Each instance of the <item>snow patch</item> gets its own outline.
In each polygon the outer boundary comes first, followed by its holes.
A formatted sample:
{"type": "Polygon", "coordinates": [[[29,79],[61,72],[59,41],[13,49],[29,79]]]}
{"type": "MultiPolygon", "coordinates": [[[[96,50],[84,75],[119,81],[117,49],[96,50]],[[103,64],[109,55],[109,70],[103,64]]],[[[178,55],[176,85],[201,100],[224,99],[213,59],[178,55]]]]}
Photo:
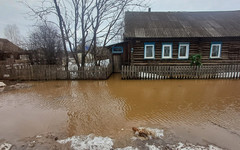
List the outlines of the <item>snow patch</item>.
{"type": "Polygon", "coordinates": [[[136,136],[135,136],[130,139],[134,141],[138,139],[136,136]]]}
{"type": "Polygon", "coordinates": [[[0,145],[0,150],[10,150],[12,147],[12,145],[8,143],[3,143],[5,144],[0,145]]]}
{"type": "Polygon", "coordinates": [[[162,138],[164,135],[164,131],[159,129],[145,128],[148,130],[153,133],[154,133],[155,137],[158,138],[162,138]]]}
{"type": "Polygon", "coordinates": [[[186,145],[182,143],[178,143],[178,145],[176,149],[179,150],[208,150],[208,149],[202,146],[196,146],[192,144],[186,144],[186,145]]]}
{"type": "Polygon", "coordinates": [[[9,78],[11,76],[8,74],[4,74],[3,77],[5,78],[9,78]]]}
{"type": "Polygon", "coordinates": [[[209,145],[209,150],[222,150],[222,149],[212,145],[209,145]]]}
{"type": "Polygon", "coordinates": [[[41,138],[42,136],[41,135],[37,135],[36,138],[41,138]]]}
{"type": "Polygon", "coordinates": [[[154,145],[148,145],[148,144],[147,142],[145,146],[150,150],[161,150],[161,148],[159,148],[154,145]]]}
{"type": "Polygon", "coordinates": [[[130,146],[123,148],[118,148],[114,150],[140,150],[138,148],[134,148],[130,146]]]}
{"type": "MultiPolygon", "coordinates": [[[[71,148],[74,150],[81,150],[79,149],[87,150],[85,149],[94,150],[113,150],[113,144],[114,146],[113,139],[112,139],[108,137],[96,137],[92,134],[91,134],[87,136],[75,136],[65,139],[56,141],[61,144],[65,144],[69,142],[71,142],[71,148]]],[[[190,143],[186,143],[186,144],[180,142],[176,145],[168,145],[169,148],[175,150],[222,150],[222,149],[212,145],[210,145],[206,147],[204,146],[194,145],[190,143]]],[[[145,128],[141,127],[138,129],[144,129],[149,131],[153,133],[156,137],[161,138],[163,137],[163,130],[149,128],[145,128]]],[[[165,148],[161,146],[150,145],[147,143],[146,142],[145,147],[146,149],[153,150],[161,150],[165,148]]],[[[123,148],[117,148],[114,150],[140,150],[131,146],[130,146],[123,148]]],[[[1,150],[1,146],[0,148],[1,150]]]]}
{"type": "Polygon", "coordinates": [[[7,85],[2,82],[0,82],[0,87],[5,87],[7,85]]]}
{"type": "MultiPolygon", "coordinates": [[[[73,60],[68,63],[68,67],[69,71],[78,71],[78,67],[76,63],[75,64],[75,60],[73,60]]],[[[110,60],[108,59],[104,59],[106,60],[100,60],[100,62],[99,63],[101,67],[106,67],[104,68],[108,67],[109,63],[110,65],[110,60]]],[[[85,63],[85,65],[86,69],[87,69],[91,67],[95,66],[95,63],[91,62],[92,63],[85,63]]],[[[81,68],[81,64],[79,64],[80,66],[81,68]]]]}
{"type": "Polygon", "coordinates": [[[200,146],[196,145],[198,146],[191,144],[184,144],[180,142],[176,148],[176,150],[222,150],[222,149],[212,145],[207,146],[209,147],[200,146]]]}
{"type": "Polygon", "coordinates": [[[107,137],[93,137],[95,136],[91,134],[87,136],[73,136],[73,137],[62,140],[58,140],[57,142],[61,144],[65,144],[69,142],[71,142],[71,147],[75,150],[83,149],[100,150],[98,149],[104,150],[108,150],[112,149],[113,144],[113,140],[111,138],[107,137]]]}

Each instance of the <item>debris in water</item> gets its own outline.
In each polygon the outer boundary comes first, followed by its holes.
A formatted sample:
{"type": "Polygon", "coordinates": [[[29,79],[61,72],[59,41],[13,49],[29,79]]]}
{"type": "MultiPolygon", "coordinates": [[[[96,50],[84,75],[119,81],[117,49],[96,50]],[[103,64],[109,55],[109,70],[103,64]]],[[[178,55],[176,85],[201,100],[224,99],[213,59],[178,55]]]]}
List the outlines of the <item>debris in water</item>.
{"type": "Polygon", "coordinates": [[[12,147],[12,145],[8,143],[3,143],[5,144],[0,145],[0,150],[10,150],[12,147]]]}
{"type": "Polygon", "coordinates": [[[163,131],[163,130],[149,128],[139,127],[140,128],[133,127],[132,130],[133,130],[135,135],[139,137],[142,137],[146,139],[158,138],[162,138],[164,136],[163,131]]]}

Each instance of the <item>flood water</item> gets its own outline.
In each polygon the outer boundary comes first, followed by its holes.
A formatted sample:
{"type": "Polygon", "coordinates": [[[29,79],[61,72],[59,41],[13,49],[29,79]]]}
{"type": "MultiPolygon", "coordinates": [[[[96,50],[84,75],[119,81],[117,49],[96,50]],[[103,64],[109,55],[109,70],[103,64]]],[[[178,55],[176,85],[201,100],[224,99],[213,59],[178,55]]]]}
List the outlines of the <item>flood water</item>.
{"type": "Polygon", "coordinates": [[[124,146],[128,144],[129,140],[132,136],[132,127],[147,127],[163,129],[165,135],[169,141],[178,141],[187,142],[204,145],[213,144],[223,148],[238,150],[240,147],[240,80],[162,80],[158,81],[154,80],[121,80],[119,74],[113,74],[109,80],[103,81],[57,81],[35,82],[29,82],[33,87],[0,93],[0,139],[17,140],[25,137],[32,136],[47,132],[62,132],[70,137],[76,135],[88,135],[92,133],[98,136],[107,136],[115,139],[119,146],[124,146]]]}

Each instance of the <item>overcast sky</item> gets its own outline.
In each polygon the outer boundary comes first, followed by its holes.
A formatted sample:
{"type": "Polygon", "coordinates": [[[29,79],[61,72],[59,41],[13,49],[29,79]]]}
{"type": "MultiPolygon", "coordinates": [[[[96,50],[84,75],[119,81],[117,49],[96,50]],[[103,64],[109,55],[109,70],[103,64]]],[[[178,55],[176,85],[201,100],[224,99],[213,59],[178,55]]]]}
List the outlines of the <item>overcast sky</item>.
{"type": "MultiPolygon", "coordinates": [[[[240,8],[240,0],[151,0],[150,4],[148,5],[151,7],[152,11],[222,11],[235,10],[239,10],[240,8]]],[[[34,23],[35,22],[31,19],[27,19],[26,11],[28,13],[28,9],[24,6],[18,2],[17,1],[19,0],[0,0],[0,38],[4,38],[4,28],[5,28],[7,24],[16,24],[20,30],[20,33],[24,36],[26,36],[34,23]]],[[[37,4],[35,3],[39,0],[27,0],[31,4],[37,4]]]]}

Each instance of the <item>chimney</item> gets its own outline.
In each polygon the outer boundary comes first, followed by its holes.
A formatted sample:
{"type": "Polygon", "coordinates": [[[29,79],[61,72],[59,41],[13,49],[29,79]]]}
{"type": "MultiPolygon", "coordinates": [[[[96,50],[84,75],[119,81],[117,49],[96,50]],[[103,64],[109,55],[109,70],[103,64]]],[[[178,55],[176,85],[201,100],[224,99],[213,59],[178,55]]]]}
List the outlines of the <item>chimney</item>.
{"type": "Polygon", "coordinates": [[[151,8],[148,8],[148,12],[151,12],[151,8]]]}

